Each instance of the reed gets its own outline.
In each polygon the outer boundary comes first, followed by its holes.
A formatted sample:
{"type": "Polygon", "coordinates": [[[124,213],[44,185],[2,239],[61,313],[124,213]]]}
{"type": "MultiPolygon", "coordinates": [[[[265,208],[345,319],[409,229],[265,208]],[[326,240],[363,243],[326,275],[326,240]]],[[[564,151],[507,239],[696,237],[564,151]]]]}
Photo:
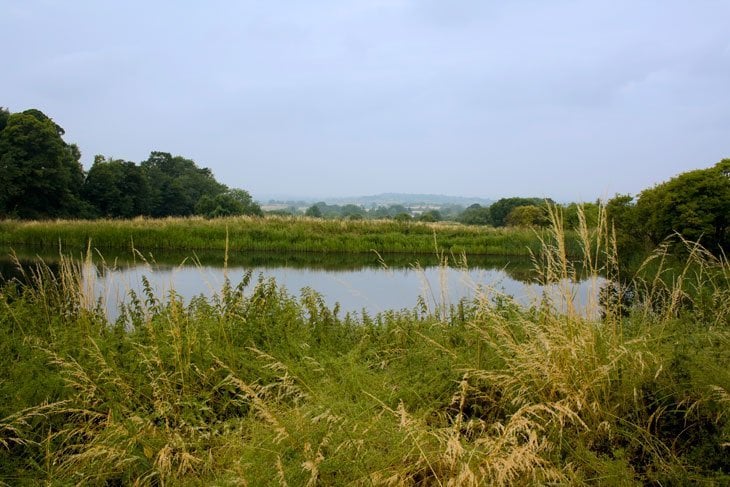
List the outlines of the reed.
{"type": "MultiPolygon", "coordinates": [[[[90,243],[97,249],[139,249],[144,251],[167,250],[222,250],[228,247],[232,252],[251,251],[274,251],[368,253],[374,250],[381,253],[433,253],[435,239],[441,249],[459,254],[464,253],[476,255],[526,255],[540,251],[540,237],[546,231],[521,228],[492,228],[443,223],[429,223],[364,220],[359,221],[314,219],[302,217],[281,217],[271,216],[266,218],[240,217],[209,220],[201,218],[184,218],[82,221],[78,220],[34,221],[0,221],[0,245],[27,245],[56,248],[85,248],[90,243]]],[[[571,254],[578,255],[577,241],[571,231],[566,240],[571,254]]]]}
{"type": "MultiPolygon", "coordinates": [[[[576,484],[625,485],[723,484],[729,482],[730,402],[730,288],[728,263],[692,246],[692,263],[669,274],[664,270],[608,286],[597,314],[569,307],[573,274],[619,276],[612,236],[605,225],[579,229],[584,261],[578,266],[566,251],[564,230],[556,222],[534,259],[544,283],[554,283],[557,293],[547,293],[530,308],[520,307],[509,297],[475,283],[481,294],[472,302],[451,303],[437,285],[411,310],[369,315],[342,315],[311,288],[294,297],[270,281],[249,274],[239,283],[226,282],[216,296],[183,302],[173,291],[161,297],[148,288],[131,298],[115,323],[109,323],[81,278],[84,262],[67,261],[59,273],[41,265],[23,285],[8,282],[0,291],[0,479],[3,483],[185,485],[521,485],[576,484]]],[[[664,260],[661,248],[652,260],[664,260]]]]}

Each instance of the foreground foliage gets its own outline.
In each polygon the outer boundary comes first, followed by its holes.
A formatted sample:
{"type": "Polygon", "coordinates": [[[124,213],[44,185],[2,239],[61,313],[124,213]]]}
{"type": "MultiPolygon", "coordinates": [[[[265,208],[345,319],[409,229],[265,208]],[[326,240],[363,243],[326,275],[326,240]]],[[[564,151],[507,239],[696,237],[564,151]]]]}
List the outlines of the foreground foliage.
{"type": "MultiPolygon", "coordinates": [[[[413,310],[370,316],[341,316],[309,288],[295,298],[270,281],[248,276],[239,284],[227,283],[214,299],[197,298],[186,304],[177,296],[133,295],[116,323],[108,323],[92,292],[92,280],[82,262],[64,261],[56,274],[41,266],[30,278],[32,286],[6,285],[0,294],[0,364],[0,479],[9,484],[46,482],[62,484],[379,485],[673,484],[730,481],[729,441],[730,366],[730,266],[698,248],[692,248],[687,265],[669,275],[662,265],[651,279],[637,277],[628,287],[618,280],[602,293],[602,316],[573,308],[570,283],[577,270],[568,262],[559,224],[536,259],[544,282],[554,282],[558,291],[527,311],[485,286],[475,301],[452,304],[426,296],[413,310]]],[[[617,277],[604,225],[590,233],[584,225],[584,273],[617,277]]]]}

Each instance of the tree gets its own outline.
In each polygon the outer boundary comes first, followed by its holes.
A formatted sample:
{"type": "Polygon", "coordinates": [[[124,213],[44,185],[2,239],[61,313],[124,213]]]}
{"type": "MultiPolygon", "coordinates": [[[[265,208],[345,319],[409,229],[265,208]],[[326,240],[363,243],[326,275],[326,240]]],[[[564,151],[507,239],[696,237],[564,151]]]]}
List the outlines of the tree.
{"type": "Polygon", "coordinates": [[[4,107],[0,107],[0,131],[2,131],[6,125],[9,117],[10,115],[9,111],[5,108],[4,107]]]}
{"type": "Polygon", "coordinates": [[[617,248],[619,257],[626,258],[632,255],[644,245],[645,237],[645,233],[638,221],[638,217],[636,209],[636,203],[634,197],[628,194],[617,194],[606,203],[606,215],[610,230],[615,232],[617,248]]]}
{"type": "Polygon", "coordinates": [[[314,205],[310,206],[305,212],[305,216],[316,218],[320,218],[322,217],[322,213],[318,205],[314,205]]]}
{"type": "Polygon", "coordinates": [[[149,183],[150,189],[150,214],[155,217],[170,216],[185,216],[194,214],[196,205],[204,194],[212,198],[227,191],[227,187],[215,180],[209,168],[199,168],[194,161],[178,156],[173,157],[170,153],[154,151],[150,154],[149,158],[141,163],[142,170],[149,183]]]}
{"type": "Polygon", "coordinates": [[[254,201],[250,193],[242,189],[235,188],[233,189],[229,189],[225,194],[229,196],[239,204],[240,204],[243,209],[242,215],[263,216],[263,212],[259,204],[254,201]]]}
{"type": "Polygon", "coordinates": [[[459,222],[470,225],[489,225],[491,221],[490,209],[477,204],[473,204],[464,210],[458,218],[459,222]]]}
{"type": "Polygon", "coordinates": [[[35,109],[20,113],[2,115],[4,125],[0,133],[0,186],[2,190],[0,197],[0,214],[25,218],[37,218],[83,216],[86,208],[79,197],[84,178],[83,169],[79,161],[80,153],[77,146],[67,144],[62,140],[63,129],[40,111],[35,109]]]}
{"type": "Polygon", "coordinates": [[[342,206],[340,210],[340,214],[343,218],[358,219],[362,219],[365,214],[365,210],[360,206],[352,204],[347,204],[342,206]]]}
{"type": "Polygon", "coordinates": [[[244,190],[238,189],[234,189],[214,196],[204,195],[199,199],[195,209],[196,213],[204,216],[208,218],[213,218],[227,216],[232,216],[249,215],[262,216],[263,213],[259,205],[253,201],[249,193],[244,190]]]}
{"type": "Polygon", "coordinates": [[[514,198],[503,198],[494,203],[489,207],[492,224],[496,227],[506,226],[507,222],[507,217],[514,208],[521,206],[533,205],[534,206],[543,206],[547,203],[552,204],[553,202],[549,199],[512,197],[514,198]]]}
{"type": "Polygon", "coordinates": [[[82,189],[82,197],[95,208],[97,215],[106,217],[123,218],[129,218],[140,215],[147,214],[149,210],[149,184],[142,171],[141,167],[132,162],[110,158],[106,159],[102,155],[97,155],[88,173],[82,189]]]}
{"type": "Polygon", "coordinates": [[[429,210],[424,212],[419,215],[418,220],[422,222],[436,222],[442,220],[442,216],[438,210],[429,210]]]}
{"type": "Polygon", "coordinates": [[[386,207],[381,205],[374,209],[371,209],[368,213],[368,217],[374,219],[380,219],[393,218],[397,215],[403,213],[408,213],[408,209],[404,206],[399,204],[394,204],[386,207]]]}
{"type": "Polygon", "coordinates": [[[726,249],[729,242],[728,229],[730,222],[730,159],[724,159],[711,168],[686,172],[652,188],[642,191],[636,204],[636,221],[650,240],[656,244],[676,232],[686,239],[693,241],[701,241],[705,247],[714,250],[726,249]]]}
{"type": "Polygon", "coordinates": [[[65,135],[65,131],[62,127],[57,124],[49,117],[39,110],[37,109],[28,109],[21,113],[34,117],[37,120],[41,122],[47,122],[52,124],[55,128],[59,136],[65,135]]]}
{"type": "Polygon", "coordinates": [[[457,221],[458,217],[466,210],[462,205],[454,204],[444,204],[439,206],[439,211],[442,221],[457,221]]]}
{"type": "Polygon", "coordinates": [[[575,229],[579,227],[580,223],[579,212],[582,211],[586,224],[589,228],[593,228],[597,226],[600,206],[598,202],[594,203],[572,203],[563,208],[563,218],[566,229],[575,229]]]}
{"type": "Polygon", "coordinates": [[[547,225],[549,220],[545,206],[527,205],[521,205],[513,208],[507,216],[505,220],[505,223],[510,226],[519,226],[524,227],[543,226],[547,225]]]}

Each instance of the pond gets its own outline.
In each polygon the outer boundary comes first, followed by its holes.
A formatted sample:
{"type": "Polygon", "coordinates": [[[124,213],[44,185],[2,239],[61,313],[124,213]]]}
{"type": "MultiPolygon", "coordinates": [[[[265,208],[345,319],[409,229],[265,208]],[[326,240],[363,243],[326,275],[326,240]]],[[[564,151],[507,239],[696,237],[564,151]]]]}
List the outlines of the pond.
{"type": "MultiPolygon", "coordinates": [[[[210,296],[220,291],[226,277],[236,286],[250,270],[254,277],[272,278],[296,297],[304,287],[319,292],[330,307],[338,303],[342,313],[367,313],[371,315],[390,310],[412,309],[421,299],[432,311],[441,305],[457,304],[461,299],[469,300],[479,296],[493,297],[507,294],[525,306],[533,305],[546,293],[555,296],[568,294],[573,296],[573,303],[580,313],[592,316],[598,313],[597,298],[602,279],[565,282],[546,288],[536,282],[533,266],[529,259],[496,257],[469,257],[465,263],[461,256],[412,255],[271,253],[245,252],[227,256],[220,252],[158,252],[154,254],[107,252],[94,251],[92,255],[92,264],[84,270],[85,287],[93,292],[93,300],[103,298],[110,320],[117,317],[119,304],[128,299],[130,289],[141,295],[143,276],[151,284],[156,296],[162,297],[173,291],[186,300],[199,295],[210,296]]],[[[57,268],[60,253],[31,248],[16,248],[14,252],[21,264],[25,266],[42,259],[51,269],[57,268]]],[[[11,249],[1,249],[0,273],[5,279],[19,276],[17,264],[10,256],[11,249]]],[[[84,251],[64,252],[64,254],[82,258],[84,251]]]]}

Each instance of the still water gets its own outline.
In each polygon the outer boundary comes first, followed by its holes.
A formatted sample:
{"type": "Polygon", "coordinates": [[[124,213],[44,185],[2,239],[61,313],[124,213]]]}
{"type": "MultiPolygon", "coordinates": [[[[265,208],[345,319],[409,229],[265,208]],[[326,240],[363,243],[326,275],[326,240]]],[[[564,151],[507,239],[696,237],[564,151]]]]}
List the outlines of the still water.
{"type": "MultiPolygon", "coordinates": [[[[509,295],[525,306],[533,305],[545,294],[556,296],[569,292],[578,311],[591,316],[598,312],[596,300],[601,279],[566,282],[546,288],[536,283],[530,260],[515,258],[469,258],[465,267],[460,257],[448,256],[448,266],[440,265],[445,261],[437,256],[411,255],[358,255],[342,254],[325,256],[317,254],[245,253],[229,256],[226,264],[222,253],[203,254],[180,254],[134,255],[130,256],[94,254],[93,263],[84,269],[84,284],[94,301],[101,297],[111,320],[117,316],[119,304],[128,300],[130,290],[141,295],[143,276],[151,284],[156,296],[162,297],[173,291],[186,300],[198,295],[211,296],[220,291],[226,277],[235,285],[251,270],[254,277],[273,278],[292,295],[298,296],[302,288],[309,287],[320,293],[329,307],[338,303],[342,312],[374,314],[390,310],[410,309],[417,305],[420,296],[430,309],[479,296],[494,297],[501,294],[509,295]]],[[[40,257],[53,269],[53,255],[39,255],[31,249],[16,249],[17,257],[26,265],[40,257]]],[[[0,273],[7,278],[17,274],[16,265],[6,258],[0,260],[0,273]]]]}

